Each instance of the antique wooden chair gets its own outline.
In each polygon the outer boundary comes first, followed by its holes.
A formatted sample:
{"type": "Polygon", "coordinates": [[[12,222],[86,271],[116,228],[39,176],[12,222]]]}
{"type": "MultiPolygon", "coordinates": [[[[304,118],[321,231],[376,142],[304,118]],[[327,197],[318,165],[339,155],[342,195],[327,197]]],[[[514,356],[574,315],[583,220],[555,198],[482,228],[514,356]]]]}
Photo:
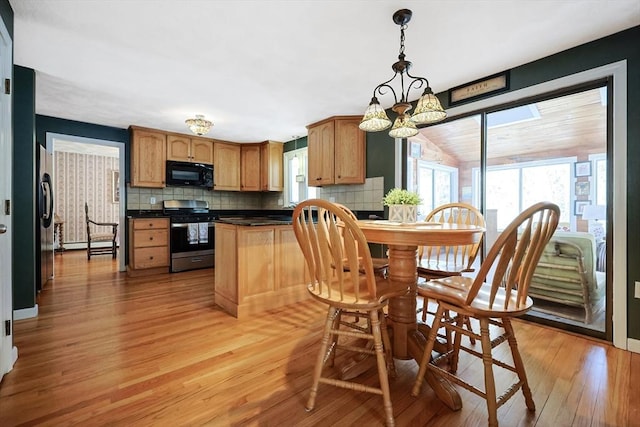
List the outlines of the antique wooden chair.
{"type": "Polygon", "coordinates": [[[312,199],[299,203],[293,213],[293,226],[295,235],[305,258],[310,277],[308,289],[313,298],[328,305],[325,327],[315,366],[310,394],[306,407],[308,411],[313,410],[319,383],[382,395],[386,425],[394,425],[394,420],[388,382],[388,368],[393,369],[390,342],[383,310],[391,296],[407,294],[408,289],[391,289],[389,281],[374,274],[372,261],[366,238],[348,212],[333,203],[318,199],[312,199]],[[376,356],[380,387],[373,387],[351,381],[337,379],[329,373],[323,376],[325,364],[333,365],[337,349],[376,356]],[[350,323],[347,328],[343,328],[342,316],[355,316],[367,319],[367,326],[357,330],[350,323]],[[358,346],[339,341],[340,337],[352,340],[362,338],[373,342],[373,347],[358,346]]]}
{"type": "Polygon", "coordinates": [[[100,223],[90,219],[88,205],[85,201],[85,214],[87,234],[87,257],[89,261],[92,255],[111,254],[114,260],[117,256],[117,241],[116,243],[118,223],[100,223]],[[96,232],[96,227],[111,227],[110,232],[96,232]],[[96,247],[91,245],[98,242],[110,242],[111,246],[104,246],[96,247]]]}
{"type": "Polygon", "coordinates": [[[418,285],[418,295],[437,301],[438,307],[412,392],[414,396],[418,395],[426,370],[446,378],[485,399],[487,403],[489,426],[498,426],[497,409],[521,388],[528,409],[534,411],[535,407],[510,319],[525,313],[534,305],[528,294],[530,282],[544,248],[556,229],[560,213],[558,206],[548,202],[541,202],[531,206],[515,218],[499,236],[481,266],[475,278],[457,276],[435,279],[418,285]],[[460,349],[482,359],[484,366],[484,391],[478,388],[456,375],[458,359],[460,349]],[[440,325],[454,333],[453,348],[429,362],[440,325]],[[518,380],[497,398],[493,369],[493,364],[517,374],[518,380]],[[494,358],[492,349],[506,340],[509,344],[513,361],[512,365],[494,358]],[[461,335],[478,338],[481,342],[482,352],[461,345],[461,335]],[[463,318],[474,318],[480,322],[480,335],[460,325],[463,318]],[[447,310],[458,314],[452,318],[446,318],[443,313],[447,310]],[[440,367],[439,363],[449,360],[449,371],[440,367]]]}
{"type": "MultiPolygon", "coordinates": [[[[478,241],[472,244],[453,246],[423,246],[418,248],[418,262],[417,273],[419,278],[429,280],[437,278],[461,275],[462,273],[475,271],[473,265],[482,246],[482,236],[478,241]]],[[[464,203],[448,203],[440,206],[431,211],[425,218],[424,222],[434,222],[456,224],[474,225],[485,228],[485,220],[480,211],[471,205],[464,203]]],[[[422,321],[426,322],[427,314],[436,315],[428,310],[428,299],[423,297],[423,306],[417,311],[422,312],[422,321]]],[[[444,336],[448,345],[451,345],[451,337],[450,334],[444,336]]],[[[471,330],[471,325],[469,319],[465,319],[464,323],[471,330]]],[[[444,311],[445,317],[450,317],[450,312],[444,311]]],[[[470,337],[471,343],[475,345],[475,339],[470,337]]]]}

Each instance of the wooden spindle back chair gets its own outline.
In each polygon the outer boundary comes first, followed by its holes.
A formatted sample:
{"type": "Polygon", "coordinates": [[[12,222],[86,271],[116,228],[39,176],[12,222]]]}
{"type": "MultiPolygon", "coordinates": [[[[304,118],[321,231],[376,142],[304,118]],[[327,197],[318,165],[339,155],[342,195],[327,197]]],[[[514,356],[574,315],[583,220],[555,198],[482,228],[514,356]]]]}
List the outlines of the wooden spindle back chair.
{"type": "Polygon", "coordinates": [[[414,396],[418,394],[427,369],[486,399],[490,426],[498,426],[497,409],[521,388],[527,408],[533,411],[535,407],[510,319],[525,313],[534,305],[528,294],[530,282],[544,248],[556,229],[560,214],[559,206],[548,202],[541,202],[533,205],[516,217],[499,236],[483,262],[475,278],[459,276],[436,279],[418,285],[417,291],[419,295],[437,301],[438,307],[421,362],[419,372],[412,392],[414,396]],[[480,358],[484,365],[484,390],[479,389],[456,375],[460,349],[480,358]],[[454,334],[453,348],[429,362],[438,330],[441,325],[454,334]],[[516,374],[518,380],[497,398],[493,369],[493,364],[516,374]],[[513,364],[508,364],[495,358],[492,349],[505,341],[509,343],[513,364]],[[481,340],[482,352],[461,345],[461,334],[481,340]],[[461,322],[465,317],[478,319],[480,326],[480,335],[462,326],[461,322]],[[447,310],[458,314],[454,318],[446,319],[443,313],[447,310]],[[449,371],[438,365],[444,361],[449,361],[449,371]]]}
{"type": "Polygon", "coordinates": [[[320,350],[317,357],[310,394],[306,407],[308,411],[314,409],[319,383],[350,389],[382,395],[386,425],[394,425],[394,421],[388,381],[388,368],[393,369],[391,350],[383,309],[391,296],[407,294],[408,289],[391,289],[388,281],[374,274],[372,261],[366,238],[348,212],[333,203],[318,199],[310,199],[297,205],[293,213],[293,227],[296,238],[303,253],[310,277],[307,287],[312,297],[329,306],[320,350]],[[333,365],[336,351],[342,349],[376,356],[380,387],[373,387],[355,382],[336,378],[330,374],[324,375],[325,364],[333,365]],[[352,327],[341,329],[343,315],[367,318],[367,327],[357,330],[352,327]],[[373,349],[340,343],[338,337],[349,339],[364,338],[373,342],[373,349]]]}

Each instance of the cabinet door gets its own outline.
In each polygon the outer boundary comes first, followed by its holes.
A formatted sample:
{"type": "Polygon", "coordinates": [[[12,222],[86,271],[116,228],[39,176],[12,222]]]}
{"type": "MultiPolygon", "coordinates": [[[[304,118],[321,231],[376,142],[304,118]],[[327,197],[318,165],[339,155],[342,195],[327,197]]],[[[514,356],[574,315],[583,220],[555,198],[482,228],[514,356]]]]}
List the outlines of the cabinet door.
{"type": "Polygon", "coordinates": [[[243,144],[241,147],[241,191],[261,191],[260,180],[260,168],[261,162],[260,160],[261,150],[259,145],[253,145],[243,144]]]}
{"type": "Polygon", "coordinates": [[[192,161],[190,152],[191,148],[191,139],[184,136],[168,135],[167,138],[167,160],[182,161],[188,162],[192,161]]]}
{"type": "Polygon", "coordinates": [[[214,157],[215,161],[214,168],[214,190],[240,191],[240,156],[241,150],[238,144],[214,142],[214,157]]]}
{"type": "Polygon", "coordinates": [[[275,141],[266,141],[261,148],[261,187],[262,191],[283,191],[283,144],[275,141]]]}
{"type": "Polygon", "coordinates": [[[138,129],[133,129],[132,134],[131,161],[131,187],[142,187],[161,188],[165,187],[166,149],[166,137],[165,133],[147,131],[138,129]]]}
{"type": "Polygon", "coordinates": [[[334,148],[335,158],[335,169],[334,184],[363,184],[365,181],[365,167],[366,157],[365,134],[358,127],[360,119],[339,119],[335,121],[335,144],[334,148]]]}
{"type": "Polygon", "coordinates": [[[309,186],[320,186],[334,183],[334,122],[330,121],[325,123],[309,128],[308,135],[308,178],[309,186]]]}
{"type": "Polygon", "coordinates": [[[199,139],[191,139],[191,161],[198,163],[209,164],[213,164],[214,162],[213,142],[205,140],[199,139]]]}

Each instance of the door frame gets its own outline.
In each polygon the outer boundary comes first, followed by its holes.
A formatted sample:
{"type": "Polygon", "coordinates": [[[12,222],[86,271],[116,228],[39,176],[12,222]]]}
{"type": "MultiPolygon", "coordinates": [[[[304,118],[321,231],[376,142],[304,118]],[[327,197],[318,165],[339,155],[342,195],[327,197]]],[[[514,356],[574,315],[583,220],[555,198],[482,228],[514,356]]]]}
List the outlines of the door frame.
{"type": "MultiPolygon", "coordinates": [[[[504,94],[455,107],[449,108],[447,112],[449,117],[462,116],[477,111],[488,109],[494,106],[508,103],[577,85],[609,77],[613,77],[613,121],[612,158],[613,178],[611,183],[606,183],[613,189],[612,206],[612,222],[613,246],[611,250],[611,262],[607,268],[611,270],[613,345],[618,348],[640,352],[640,341],[628,339],[627,300],[628,296],[627,289],[627,120],[627,60],[621,60],[616,62],[504,94]]],[[[400,145],[396,139],[396,185],[401,182],[406,163],[401,153],[400,145]]]]}
{"type": "MultiPolygon", "coordinates": [[[[9,94],[0,94],[0,169],[4,170],[0,177],[0,208],[4,210],[4,200],[11,202],[12,197],[13,151],[12,106],[13,79],[12,40],[6,27],[4,21],[0,20],[0,79],[4,87],[4,79],[10,79],[11,85],[9,94]]],[[[0,211],[0,223],[7,225],[7,232],[0,236],[0,252],[2,256],[0,274],[0,379],[12,369],[17,357],[17,349],[13,344],[12,277],[12,217],[10,213],[6,215],[0,211]],[[10,321],[9,334],[5,332],[5,321],[10,321]]]]}
{"type": "MultiPolygon", "coordinates": [[[[46,147],[47,151],[54,153],[55,143],[56,140],[61,140],[87,144],[106,146],[118,148],[119,152],[119,168],[120,172],[119,189],[120,199],[118,215],[118,228],[120,231],[120,237],[119,241],[120,251],[118,266],[119,271],[126,271],[125,256],[127,249],[127,240],[124,233],[126,222],[126,197],[124,173],[125,169],[125,144],[121,142],[97,139],[57,133],[46,132],[46,147]]],[[[54,180],[55,178],[55,169],[54,171],[54,180]]]]}

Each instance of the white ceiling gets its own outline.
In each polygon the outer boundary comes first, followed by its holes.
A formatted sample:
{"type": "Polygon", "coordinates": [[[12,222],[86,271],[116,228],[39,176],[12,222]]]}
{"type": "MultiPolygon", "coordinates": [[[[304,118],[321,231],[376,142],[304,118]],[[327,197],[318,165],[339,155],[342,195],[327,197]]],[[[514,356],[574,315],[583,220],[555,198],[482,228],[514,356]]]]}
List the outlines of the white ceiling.
{"type": "MultiPolygon", "coordinates": [[[[427,78],[436,93],[640,24],[640,0],[414,0],[399,2],[395,0],[239,0],[235,1],[173,0],[9,0],[15,12],[14,63],[36,70],[36,110],[38,114],[124,128],[132,124],[188,134],[184,120],[200,113],[215,123],[209,137],[239,142],[254,142],[268,139],[286,141],[307,133],[305,126],[329,116],[363,114],[376,85],[392,77],[391,64],[397,60],[400,28],[390,18],[400,8],[410,8],[414,14],[406,32],[406,56],[413,63],[412,74],[427,78]]],[[[379,98],[384,107],[391,107],[389,96],[379,98]]]]}

